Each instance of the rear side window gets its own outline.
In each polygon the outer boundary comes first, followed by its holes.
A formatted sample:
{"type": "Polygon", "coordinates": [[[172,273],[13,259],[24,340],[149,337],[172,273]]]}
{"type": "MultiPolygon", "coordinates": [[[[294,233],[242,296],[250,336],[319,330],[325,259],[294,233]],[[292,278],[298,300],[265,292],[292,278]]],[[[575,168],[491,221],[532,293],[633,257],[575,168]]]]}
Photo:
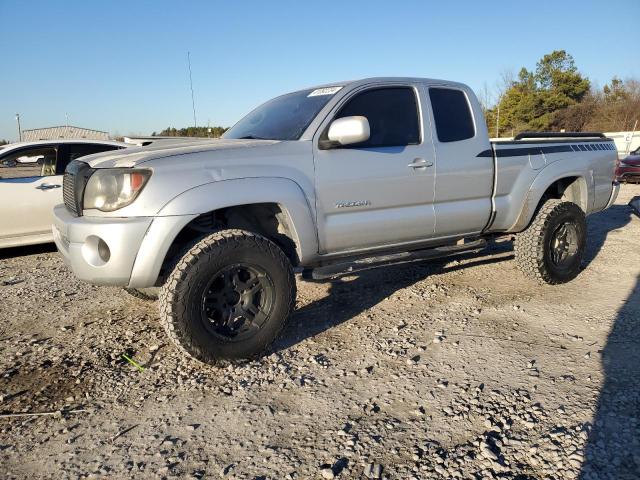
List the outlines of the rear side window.
{"type": "Polygon", "coordinates": [[[370,126],[370,138],[365,142],[348,146],[347,148],[356,148],[402,146],[420,143],[420,127],[416,97],[412,88],[404,87],[393,87],[368,90],[355,96],[336,115],[335,119],[351,116],[363,116],[367,118],[370,126]]]}
{"type": "Polygon", "coordinates": [[[475,131],[472,114],[465,94],[462,91],[448,88],[430,88],[429,92],[435,123],[438,140],[441,142],[453,142],[471,138],[475,135],[475,131]]]}

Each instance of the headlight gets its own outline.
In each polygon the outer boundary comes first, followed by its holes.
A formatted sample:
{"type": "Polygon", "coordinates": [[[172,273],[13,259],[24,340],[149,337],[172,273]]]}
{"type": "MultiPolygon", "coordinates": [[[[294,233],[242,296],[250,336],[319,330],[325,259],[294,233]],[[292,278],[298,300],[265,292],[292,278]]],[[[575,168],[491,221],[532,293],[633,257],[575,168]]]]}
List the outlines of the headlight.
{"type": "Polygon", "coordinates": [[[131,204],[142,190],[146,184],[151,175],[151,171],[147,170],[134,170],[126,169],[97,169],[89,179],[84,192],[83,209],[96,209],[107,212],[117,210],[131,204]]]}

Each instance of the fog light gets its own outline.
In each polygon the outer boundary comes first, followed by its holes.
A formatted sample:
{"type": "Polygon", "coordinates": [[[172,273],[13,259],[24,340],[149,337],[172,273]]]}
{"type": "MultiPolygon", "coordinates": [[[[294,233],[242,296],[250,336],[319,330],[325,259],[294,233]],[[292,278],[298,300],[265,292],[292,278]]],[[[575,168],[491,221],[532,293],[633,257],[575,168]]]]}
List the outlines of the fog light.
{"type": "Polygon", "coordinates": [[[87,263],[95,267],[99,267],[104,265],[110,260],[110,250],[106,242],[99,237],[93,235],[86,238],[82,248],[82,256],[87,263]]]}
{"type": "Polygon", "coordinates": [[[99,256],[105,263],[109,261],[110,257],[110,250],[107,244],[101,239],[99,239],[97,247],[98,249],[98,254],[99,256]]]}

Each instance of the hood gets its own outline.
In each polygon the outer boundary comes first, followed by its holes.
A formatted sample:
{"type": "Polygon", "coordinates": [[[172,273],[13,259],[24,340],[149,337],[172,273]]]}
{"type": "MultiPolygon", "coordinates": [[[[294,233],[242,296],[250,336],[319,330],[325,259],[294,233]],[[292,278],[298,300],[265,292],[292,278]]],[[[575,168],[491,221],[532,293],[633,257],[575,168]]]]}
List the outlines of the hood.
{"type": "Polygon", "coordinates": [[[146,147],[136,147],[90,155],[78,159],[88,164],[93,168],[132,167],[154,159],[209,151],[228,150],[270,145],[281,142],[277,140],[210,139],[212,140],[201,140],[187,141],[181,140],[174,142],[170,140],[163,140],[146,147]]]}

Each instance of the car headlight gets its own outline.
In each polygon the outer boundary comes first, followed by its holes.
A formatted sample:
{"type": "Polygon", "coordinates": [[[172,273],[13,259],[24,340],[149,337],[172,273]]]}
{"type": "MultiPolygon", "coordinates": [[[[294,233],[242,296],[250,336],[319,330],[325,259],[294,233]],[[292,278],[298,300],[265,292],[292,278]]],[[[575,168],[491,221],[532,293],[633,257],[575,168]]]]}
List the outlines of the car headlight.
{"type": "Polygon", "coordinates": [[[121,169],[98,169],[91,176],[88,181],[84,192],[83,209],[97,209],[106,212],[114,211],[124,207],[132,203],[143,189],[151,175],[151,170],[133,170],[126,168],[121,169]]]}

